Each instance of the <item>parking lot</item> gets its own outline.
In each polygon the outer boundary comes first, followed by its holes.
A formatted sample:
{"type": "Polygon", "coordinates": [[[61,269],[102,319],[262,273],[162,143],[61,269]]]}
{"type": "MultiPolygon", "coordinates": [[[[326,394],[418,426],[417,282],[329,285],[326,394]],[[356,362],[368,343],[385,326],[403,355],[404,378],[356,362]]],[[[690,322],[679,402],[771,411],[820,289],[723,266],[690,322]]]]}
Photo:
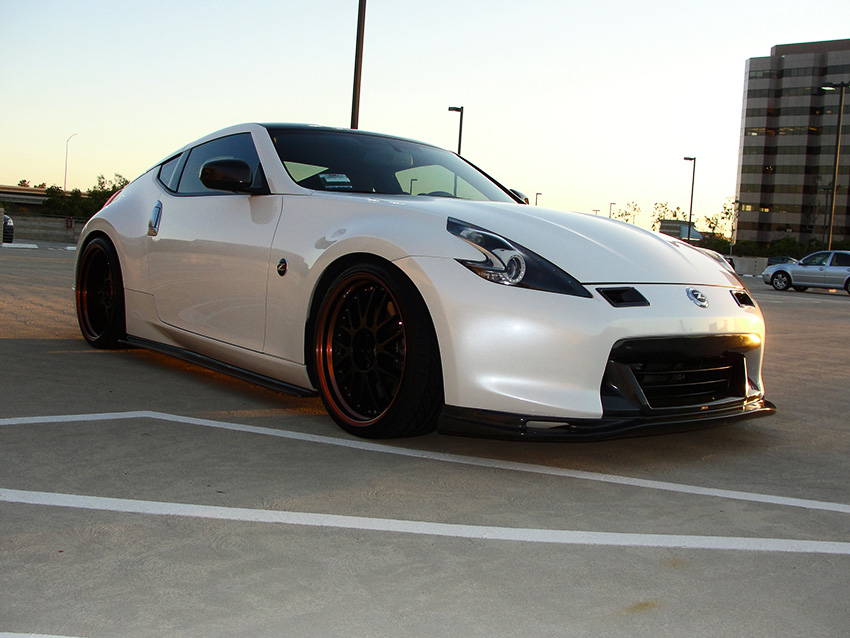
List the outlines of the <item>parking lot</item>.
{"type": "Polygon", "coordinates": [[[415,439],[373,443],[351,438],[334,425],[317,400],[279,394],[139,348],[103,352],[88,348],[77,330],[72,291],[74,252],[58,246],[0,249],[0,611],[0,634],[84,637],[151,636],[594,636],[829,637],[850,636],[850,295],[840,292],[778,293],[754,278],[749,284],[767,319],[766,386],[778,415],[708,430],[597,443],[504,442],[431,435],[415,439]]]}

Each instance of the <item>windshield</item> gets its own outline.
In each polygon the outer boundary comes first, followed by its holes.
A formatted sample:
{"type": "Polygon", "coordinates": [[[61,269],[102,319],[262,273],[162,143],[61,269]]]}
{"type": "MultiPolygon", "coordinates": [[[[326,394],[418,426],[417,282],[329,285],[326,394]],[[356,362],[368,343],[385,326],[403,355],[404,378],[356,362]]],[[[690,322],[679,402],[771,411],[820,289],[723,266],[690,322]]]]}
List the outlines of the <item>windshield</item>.
{"type": "Polygon", "coordinates": [[[308,189],[346,193],[370,193],[396,195],[452,197],[483,201],[516,202],[513,198],[497,183],[455,154],[433,147],[409,141],[369,134],[340,131],[270,128],[269,132],[280,159],[291,177],[299,185],[308,189]]]}

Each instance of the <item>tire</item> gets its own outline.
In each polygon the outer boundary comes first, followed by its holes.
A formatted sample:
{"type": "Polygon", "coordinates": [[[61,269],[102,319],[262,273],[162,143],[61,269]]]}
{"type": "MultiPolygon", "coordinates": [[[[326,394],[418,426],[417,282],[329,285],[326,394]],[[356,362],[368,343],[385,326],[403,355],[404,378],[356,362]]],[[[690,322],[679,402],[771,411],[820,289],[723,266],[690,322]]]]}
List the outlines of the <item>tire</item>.
{"type": "Polygon", "coordinates": [[[793,288],[795,291],[800,292],[804,292],[809,289],[808,288],[807,286],[800,286],[794,285],[793,288]]]}
{"type": "Polygon", "coordinates": [[[788,290],[791,285],[791,281],[790,277],[786,272],[782,271],[778,271],[772,276],[771,280],[771,284],[776,290],[780,291],[784,291],[788,290]]]}
{"type": "Polygon", "coordinates": [[[78,321],[83,337],[93,347],[103,349],[115,348],[126,335],[126,324],[123,282],[119,260],[115,249],[108,240],[99,237],[94,239],[85,246],[79,260],[76,285],[76,304],[78,321]]]}
{"type": "Polygon", "coordinates": [[[850,294],[850,279],[849,279],[845,282],[845,286],[844,287],[848,294],[850,294]]]}
{"type": "Polygon", "coordinates": [[[390,266],[365,264],[349,268],[336,277],[322,300],[317,317],[314,344],[316,375],[322,400],[331,417],[345,431],[364,438],[392,438],[422,435],[434,431],[443,401],[441,362],[435,334],[426,305],[412,283],[401,273],[390,266]]]}

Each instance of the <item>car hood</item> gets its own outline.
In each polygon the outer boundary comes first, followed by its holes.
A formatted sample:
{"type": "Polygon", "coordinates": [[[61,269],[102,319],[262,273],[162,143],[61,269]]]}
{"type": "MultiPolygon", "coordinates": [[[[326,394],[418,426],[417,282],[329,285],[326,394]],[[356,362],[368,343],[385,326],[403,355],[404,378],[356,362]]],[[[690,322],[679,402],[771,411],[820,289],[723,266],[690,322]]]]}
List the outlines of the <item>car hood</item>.
{"type": "Polygon", "coordinates": [[[519,244],[552,262],[584,284],[654,283],[698,285],[742,286],[736,276],[715,260],[675,238],[642,229],[620,221],[582,213],[559,211],[530,206],[432,198],[413,203],[407,200],[404,204],[413,208],[438,212],[444,217],[452,217],[477,225],[519,244]]]}

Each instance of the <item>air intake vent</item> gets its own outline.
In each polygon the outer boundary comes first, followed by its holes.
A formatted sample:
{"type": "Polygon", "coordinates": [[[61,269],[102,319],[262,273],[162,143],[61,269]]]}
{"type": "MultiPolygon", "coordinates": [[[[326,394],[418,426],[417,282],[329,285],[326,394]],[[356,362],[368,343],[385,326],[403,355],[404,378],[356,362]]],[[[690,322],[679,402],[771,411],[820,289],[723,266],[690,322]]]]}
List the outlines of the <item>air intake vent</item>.
{"type": "Polygon", "coordinates": [[[642,294],[632,287],[617,287],[615,288],[597,288],[597,291],[613,306],[617,308],[626,307],[631,307],[650,306],[649,302],[642,294]]]}
{"type": "Polygon", "coordinates": [[[751,296],[745,291],[736,290],[738,291],[731,291],[731,293],[737,303],[741,307],[755,307],[755,303],[751,296]]]}
{"type": "Polygon", "coordinates": [[[759,340],[752,335],[717,336],[625,340],[617,343],[612,350],[602,384],[603,404],[606,412],[623,414],[636,411],[646,414],[672,410],[704,410],[746,401],[749,385],[747,374],[745,353],[758,347],[759,340]]]}

